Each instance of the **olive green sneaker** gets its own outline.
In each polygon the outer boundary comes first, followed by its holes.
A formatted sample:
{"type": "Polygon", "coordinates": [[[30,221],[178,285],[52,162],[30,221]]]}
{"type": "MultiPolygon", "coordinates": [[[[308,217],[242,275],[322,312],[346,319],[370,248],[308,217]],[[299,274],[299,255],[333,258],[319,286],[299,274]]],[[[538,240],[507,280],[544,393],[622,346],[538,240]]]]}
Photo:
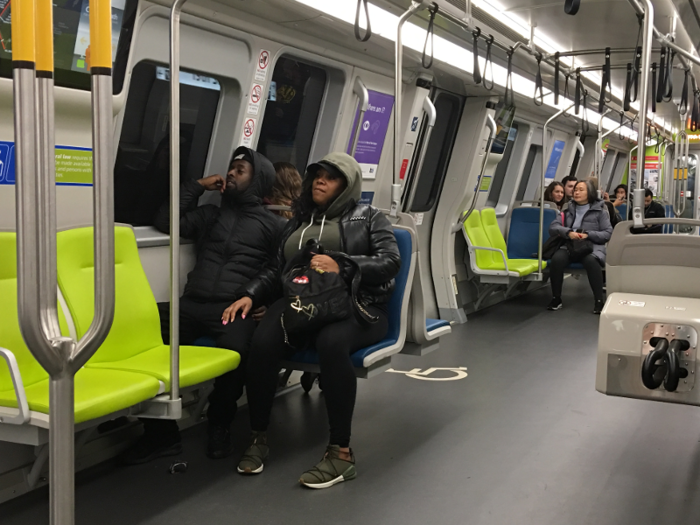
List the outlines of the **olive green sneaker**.
{"type": "Polygon", "coordinates": [[[328,488],[341,482],[354,479],[356,477],[355,460],[352,450],[350,451],[351,461],[344,460],[339,457],[340,447],[336,445],[329,445],[323,458],[316,466],[303,474],[300,479],[301,485],[311,488],[318,489],[328,488]]]}
{"type": "Polygon", "coordinates": [[[269,447],[267,444],[267,437],[265,432],[253,432],[250,445],[245,452],[238,465],[237,470],[240,474],[250,475],[254,474],[258,474],[262,472],[264,467],[264,462],[267,458],[269,453],[269,447]]]}

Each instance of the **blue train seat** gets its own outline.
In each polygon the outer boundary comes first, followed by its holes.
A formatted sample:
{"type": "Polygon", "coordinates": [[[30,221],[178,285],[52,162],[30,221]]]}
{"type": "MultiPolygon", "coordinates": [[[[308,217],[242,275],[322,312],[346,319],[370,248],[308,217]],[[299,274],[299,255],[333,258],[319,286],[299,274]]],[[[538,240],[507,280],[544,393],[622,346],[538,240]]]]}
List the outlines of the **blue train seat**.
{"type": "Polygon", "coordinates": [[[622,204],[617,208],[623,220],[628,220],[627,214],[628,206],[627,204],[622,204]]]}
{"type": "MultiPolygon", "coordinates": [[[[515,259],[529,259],[538,257],[540,211],[540,207],[519,207],[512,210],[507,235],[507,250],[508,258],[515,259]]],[[[542,227],[542,239],[543,243],[547,241],[549,237],[549,225],[559,216],[559,211],[551,208],[544,208],[544,219],[542,227]]]]}

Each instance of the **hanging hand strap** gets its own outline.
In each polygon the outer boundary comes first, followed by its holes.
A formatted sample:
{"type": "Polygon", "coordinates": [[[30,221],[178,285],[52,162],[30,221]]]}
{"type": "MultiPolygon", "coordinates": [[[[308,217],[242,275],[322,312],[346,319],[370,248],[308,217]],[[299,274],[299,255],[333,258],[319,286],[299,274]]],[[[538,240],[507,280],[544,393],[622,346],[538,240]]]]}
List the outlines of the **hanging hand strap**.
{"type": "Polygon", "coordinates": [[[688,111],[688,98],[690,70],[685,70],[684,81],[681,96],[681,100],[679,106],[679,114],[684,117],[685,117],[688,111]]]}
{"type": "Polygon", "coordinates": [[[560,88],[559,84],[560,78],[560,53],[556,52],[554,56],[555,63],[554,78],[554,103],[557,107],[559,103],[560,92],[560,88]]]}
{"type": "MultiPolygon", "coordinates": [[[[658,86],[656,80],[653,81],[652,86],[653,89],[656,89],[655,102],[659,103],[663,101],[665,86],[666,58],[666,48],[662,46],[660,53],[660,60],[658,80],[658,86]]],[[[656,75],[654,75],[654,79],[656,79],[656,75]]]]}
{"type": "Polygon", "coordinates": [[[694,100],[691,118],[691,123],[690,127],[691,131],[696,132],[700,123],[700,90],[694,90],[694,100]]]}
{"type": "Polygon", "coordinates": [[[582,130],[584,135],[588,133],[590,129],[590,124],[588,118],[588,98],[589,94],[587,90],[583,90],[582,105],[583,110],[582,113],[582,130]]]}
{"type": "Polygon", "coordinates": [[[658,128],[656,127],[654,128],[655,132],[655,139],[656,143],[655,148],[655,153],[659,153],[660,151],[661,139],[660,141],[661,135],[658,128]]]}
{"type": "Polygon", "coordinates": [[[536,107],[542,106],[544,102],[543,101],[544,96],[543,91],[543,82],[542,78],[541,69],[542,54],[538,54],[536,58],[537,64],[537,71],[535,81],[535,92],[533,97],[533,101],[536,107]],[[539,90],[539,95],[537,94],[539,90]]]}
{"type": "Polygon", "coordinates": [[[605,73],[603,85],[604,85],[604,89],[603,93],[605,96],[604,98],[605,102],[612,102],[611,72],[611,48],[605,48],[605,58],[604,73],[605,73]],[[608,97],[605,93],[606,88],[609,95],[608,97]]]}
{"type": "Polygon", "coordinates": [[[627,66],[626,79],[624,96],[623,107],[623,111],[630,111],[631,103],[631,94],[632,68],[632,64],[628,62],[627,66]]]}
{"type": "Polygon", "coordinates": [[[493,61],[492,56],[492,46],[495,40],[493,36],[489,34],[489,37],[486,42],[486,56],[484,68],[483,83],[484,88],[490,91],[494,88],[493,61]],[[490,80],[486,79],[490,76],[490,80]]]}
{"type": "Polygon", "coordinates": [[[476,85],[481,84],[482,80],[482,76],[480,71],[479,60],[478,47],[478,43],[481,33],[481,29],[477,27],[472,33],[473,41],[473,79],[476,85]]]}
{"type": "Polygon", "coordinates": [[[620,127],[617,133],[618,139],[620,140],[624,140],[624,134],[622,134],[622,131],[625,119],[625,112],[621,110],[620,115],[620,127]]]}
{"type": "Polygon", "coordinates": [[[358,41],[363,42],[367,42],[371,38],[372,34],[370,19],[369,15],[368,0],[358,0],[358,3],[356,12],[355,25],[354,29],[355,37],[358,41]],[[367,23],[367,28],[364,36],[361,35],[360,20],[361,8],[364,4],[365,15],[367,23]]]}
{"type": "Polygon", "coordinates": [[[668,52],[664,83],[663,100],[665,102],[671,102],[673,98],[673,69],[676,52],[670,49],[669,48],[668,52]]]}
{"type": "Polygon", "coordinates": [[[572,16],[577,14],[579,10],[580,6],[580,0],[565,0],[564,11],[567,14],[572,16]]]}
{"type": "Polygon", "coordinates": [[[430,17],[423,52],[422,59],[422,63],[423,67],[427,69],[431,68],[433,64],[434,52],[434,21],[439,9],[439,7],[435,4],[432,5],[434,6],[429,9],[430,13],[430,17]],[[426,61],[426,55],[429,39],[430,41],[430,54],[429,61],[426,61]]]}
{"type": "Polygon", "coordinates": [[[652,64],[652,74],[651,93],[652,109],[652,113],[656,114],[656,109],[657,99],[655,93],[654,93],[657,82],[657,65],[654,61],[652,64]]]}
{"type": "Polygon", "coordinates": [[[576,73],[575,101],[575,115],[579,115],[580,111],[582,93],[582,89],[581,74],[580,68],[577,68],[576,73]]]}
{"type": "Polygon", "coordinates": [[[631,92],[631,102],[637,101],[638,97],[639,77],[640,73],[641,65],[642,48],[638,46],[635,55],[635,59],[632,73],[631,92]]]}
{"type": "Polygon", "coordinates": [[[505,91],[504,100],[504,104],[508,107],[514,107],[514,95],[512,81],[512,60],[514,52],[514,49],[511,47],[507,53],[507,73],[505,91]]]}
{"type": "Polygon", "coordinates": [[[565,76],[565,80],[564,91],[563,95],[565,99],[570,98],[570,97],[569,83],[570,73],[566,73],[565,76]]]}
{"type": "Polygon", "coordinates": [[[606,99],[607,96],[606,91],[610,84],[610,48],[605,48],[605,62],[602,68],[602,79],[600,87],[599,101],[598,106],[598,111],[601,115],[605,109],[606,99]]]}

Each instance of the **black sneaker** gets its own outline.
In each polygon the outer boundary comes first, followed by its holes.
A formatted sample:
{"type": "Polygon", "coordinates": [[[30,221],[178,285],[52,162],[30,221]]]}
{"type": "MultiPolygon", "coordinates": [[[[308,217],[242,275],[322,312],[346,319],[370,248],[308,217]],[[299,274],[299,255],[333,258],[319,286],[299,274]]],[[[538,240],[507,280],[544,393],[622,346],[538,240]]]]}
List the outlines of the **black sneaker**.
{"type": "Polygon", "coordinates": [[[561,298],[555,297],[554,297],[548,306],[547,309],[551,311],[555,311],[559,310],[563,308],[563,304],[561,298]]]}
{"type": "Polygon", "coordinates": [[[604,306],[604,301],[600,300],[596,300],[594,305],[593,314],[600,315],[604,306]]]}
{"type": "Polygon", "coordinates": [[[210,423],[208,429],[208,435],[207,456],[211,459],[222,459],[228,457],[233,451],[233,446],[231,439],[230,431],[228,428],[216,425],[210,423]]]}
{"type": "Polygon", "coordinates": [[[130,448],[129,448],[118,458],[123,465],[137,465],[146,463],[160,457],[165,457],[179,455],[183,449],[179,434],[165,436],[157,435],[150,433],[146,433],[130,448]]]}

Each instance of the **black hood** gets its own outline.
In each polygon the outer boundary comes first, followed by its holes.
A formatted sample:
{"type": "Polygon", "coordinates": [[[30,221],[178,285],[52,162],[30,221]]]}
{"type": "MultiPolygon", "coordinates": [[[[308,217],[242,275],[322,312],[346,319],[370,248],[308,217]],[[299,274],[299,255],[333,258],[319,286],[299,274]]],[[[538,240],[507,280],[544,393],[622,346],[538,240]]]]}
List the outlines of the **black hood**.
{"type": "Polygon", "coordinates": [[[241,154],[245,154],[249,157],[253,159],[253,177],[250,185],[244,192],[231,195],[223,194],[222,199],[222,205],[229,206],[238,206],[247,204],[252,205],[261,205],[265,197],[271,195],[276,176],[276,174],[273,164],[263,155],[249,148],[241,146],[235,150],[232,159],[241,154]]]}

